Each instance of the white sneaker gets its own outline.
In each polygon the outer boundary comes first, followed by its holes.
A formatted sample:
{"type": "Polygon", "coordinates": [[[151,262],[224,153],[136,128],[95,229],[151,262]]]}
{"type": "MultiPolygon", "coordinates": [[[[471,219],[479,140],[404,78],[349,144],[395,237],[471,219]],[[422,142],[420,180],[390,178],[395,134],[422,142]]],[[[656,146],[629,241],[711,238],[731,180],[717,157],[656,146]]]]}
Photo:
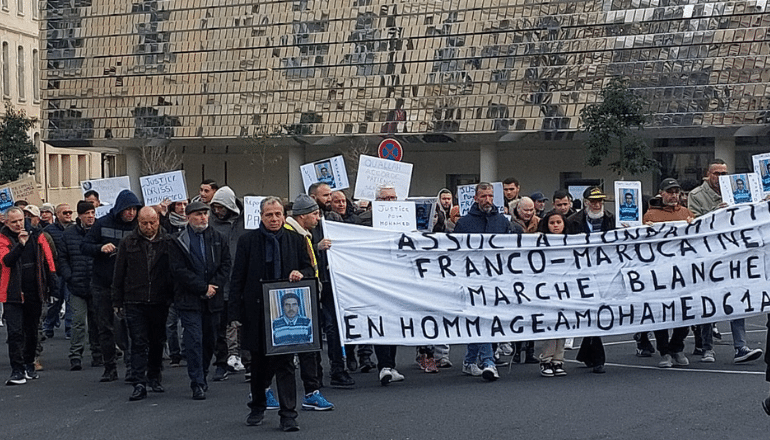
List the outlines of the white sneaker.
{"type": "Polygon", "coordinates": [[[236,355],[232,355],[227,359],[227,364],[231,367],[236,371],[244,371],[245,367],[242,363],[241,359],[237,356],[236,355]]]}
{"type": "Polygon", "coordinates": [[[498,344],[498,349],[502,355],[507,356],[512,356],[514,352],[512,345],[508,342],[506,342],[498,344]]]}
{"type": "Polygon", "coordinates": [[[391,369],[390,369],[392,377],[390,382],[397,382],[404,381],[405,377],[401,374],[394,368],[393,368],[391,369]]]}
{"type": "Polygon", "coordinates": [[[564,349],[567,350],[573,350],[574,338],[567,338],[565,341],[564,349]]]}
{"type": "Polygon", "coordinates": [[[462,372],[467,375],[474,376],[480,376],[482,375],[482,371],[478,366],[477,364],[473,363],[464,363],[463,365],[462,372]]]}
{"type": "Polygon", "coordinates": [[[380,371],[379,378],[380,381],[383,386],[387,385],[391,382],[393,378],[392,369],[388,368],[384,368],[380,371]]]}
{"type": "Polygon", "coordinates": [[[671,355],[667,354],[662,356],[662,360],[659,362],[658,367],[663,368],[671,368],[673,365],[673,360],[671,355]]]}
{"type": "Polygon", "coordinates": [[[482,370],[482,378],[488,381],[494,381],[500,378],[497,370],[495,366],[491,365],[486,367],[482,370]]]}
{"type": "Polygon", "coordinates": [[[703,355],[700,361],[700,362],[707,363],[714,363],[715,361],[715,352],[712,350],[706,350],[703,355]]]}

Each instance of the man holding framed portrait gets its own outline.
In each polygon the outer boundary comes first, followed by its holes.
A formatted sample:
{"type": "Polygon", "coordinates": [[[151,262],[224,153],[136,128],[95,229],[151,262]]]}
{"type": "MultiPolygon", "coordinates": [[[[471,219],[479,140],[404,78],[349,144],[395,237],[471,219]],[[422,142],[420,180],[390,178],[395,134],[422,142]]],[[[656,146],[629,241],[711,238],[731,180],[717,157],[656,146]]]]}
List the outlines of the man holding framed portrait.
{"type": "MultiPolygon", "coordinates": [[[[281,289],[291,290],[291,286],[279,285],[270,281],[288,281],[293,284],[293,288],[305,287],[317,290],[315,281],[299,283],[304,278],[314,277],[314,269],[307,251],[305,240],[302,236],[283,227],[285,219],[284,207],[279,198],[270,195],[261,201],[261,222],[259,228],[245,234],[239,239],[232,273],[229,309],[230,321],[239,321],[242,325],[242,348],[251,351],[253,376],[250,385],[253,399],[249,404],[251,411],[246,421],[249,426],[261,425],[266,407],[265,389],[275,375],[279,404],[280,428],[285,431],[295,431],[299,429],[297,424],[295,367],[293,362],[294,354],[302,344],[275,345],[270,329],[273,319],[278,320],[279,316],[272,318],[271,309],[274,303],[269,299],[281,289]]],[[[287,306],[292,310],[295,306],[293,302],[287,306]]],[[[311,308],[314,318],[317,311],[311,308]]]]}

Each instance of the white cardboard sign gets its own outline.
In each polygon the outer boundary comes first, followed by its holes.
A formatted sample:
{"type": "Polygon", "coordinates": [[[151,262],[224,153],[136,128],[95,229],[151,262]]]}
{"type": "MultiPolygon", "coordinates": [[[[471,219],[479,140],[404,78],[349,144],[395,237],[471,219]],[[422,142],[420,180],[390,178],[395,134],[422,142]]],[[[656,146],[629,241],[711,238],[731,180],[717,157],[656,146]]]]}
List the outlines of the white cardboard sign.
{"type": "Polygon", "coordinates": [[[374,228],[405,232],[417,230],[416,213],[415,203],[412,201],[372,201],[372,219],[374,228]]]}
{"type": "Polygon", "coordinates": [[[244,215],[244,228],[248,230],[258,229],[261,221],[261,211],[260,207],[261,201],[266,198],[263,196],[247,196],[243,198],[244,204],[243,217],[244,215]]]}
{"type": "Polygon", "coordinates": [[[375,200],[375,193],[378,187],[385,186],[390,186],[394,187],[398,198],[402,200],[408,197],[411,180],[413,165],[408,163],[399,162],[362,155],[360,158],[354,197],[358,199],[369,200],[375,200]]]}
{"type": "Polygon", "coordinates": [[[114,205],[116,199],[120,192],[126,189],[131,189],[129,176],[118,177],[90,180],[81,181],[81,189],[83,194],[90,190],[94,190],[99,193],[100,206],[96,208],[96,216],[101,217],[108,213],[114,205]]]}
{"type": "Polygon", "coordinates": [[[642,184],[638,181],[614,181],[616,217],[616,227],[620,228],[625,227],[642,225],[642,201],[641,197],[642,191],[642,184]]]}
{"type": "Polygon", "coordinates": [[[181,170],[140,177],[140,184],[145,205],[151,206],[160,204],[163,200],[168,199],[172,202],[187,200],[188,196],[186,186],[184,172],[181,170]]]}

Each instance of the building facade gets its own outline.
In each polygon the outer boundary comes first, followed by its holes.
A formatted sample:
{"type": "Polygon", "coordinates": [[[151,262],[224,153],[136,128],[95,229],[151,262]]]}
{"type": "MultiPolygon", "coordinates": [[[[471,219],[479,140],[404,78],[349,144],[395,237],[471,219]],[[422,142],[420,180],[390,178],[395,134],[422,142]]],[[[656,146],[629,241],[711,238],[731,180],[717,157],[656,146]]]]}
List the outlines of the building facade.
{"type": "MultiPolygon", "coordinates": [[[[37,0],[0,0],[0,37],[2,70],[0,70],[0,85],[3,103],[24,111],[27,116],[41,119],[41,84],[40,30],[41,18],[37,0]]],[[[34,174],[43,201],[74,203],[82,197],[79,187],[79,181],[101,176],[101,154],[85,151],[55,148],[41,141],[41,127],[39,122],[30,132],[30,136],[38,150],[34,174]]],[[[6,108],[4,104],[0,109],[0,117],[5,114],[6,108]]]]}
{"type": "MultiPolygon", "coordinates": [[[[540,1],[528,0],[289,0],[268,2],[240,0],[123,0],[105,3],[88,0],[50,0],[46,2],[43,61],[44,140],[57,147],[111,147],[126,153],[130,171],[138,173],[137,147],[161,140],[182,153],[190,189],[205,177],[232,185],[237,192],[291,196],[302,191],[298,165],[339,153],[353,159],[362,153],[374,155],[383,137],[397,137],[405,146],[404,160],[415,164],[412,195],[432,195],[441,187],[479,180],[499,180],[512,175],[521,178],[525,192],[541,190],[547,193],[576,179],[614,180],[606,170],[584,167],[579,115],[581,108],[596,101],[611,76],[629,79],[631,87],[648,101],[652,119],[645,133],[667,177],[700,179],[707,162],[715,156],[725,158],[735,170],[751,169],[750,155],[770,150],[768,131],[770,120],[770,19],[765,1],[627,0],[540,1]]],[[[629,176],[643,180],[648,193],[660,176],[629,176]]]]}

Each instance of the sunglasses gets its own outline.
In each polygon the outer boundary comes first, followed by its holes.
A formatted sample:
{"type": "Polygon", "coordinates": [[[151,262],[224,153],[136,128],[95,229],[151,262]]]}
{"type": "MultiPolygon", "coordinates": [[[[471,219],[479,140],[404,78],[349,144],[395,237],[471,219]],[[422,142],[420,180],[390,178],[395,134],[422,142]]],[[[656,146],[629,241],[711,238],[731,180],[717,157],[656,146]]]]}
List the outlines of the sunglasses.
{"type": "Polygon", "coordinates": [[[71,211],[63,211],[62,214],[65,215],[72,215],[73,213],[73,211],[69,210],[71,211]]]}

